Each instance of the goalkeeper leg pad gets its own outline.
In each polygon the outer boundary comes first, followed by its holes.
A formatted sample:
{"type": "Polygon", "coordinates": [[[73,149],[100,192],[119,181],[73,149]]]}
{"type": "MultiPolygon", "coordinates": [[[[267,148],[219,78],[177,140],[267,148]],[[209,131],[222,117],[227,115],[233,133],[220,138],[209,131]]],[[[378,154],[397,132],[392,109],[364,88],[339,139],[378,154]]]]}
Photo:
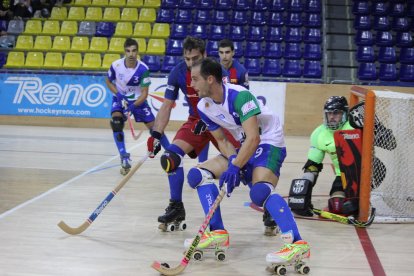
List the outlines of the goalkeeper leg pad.
{"type": "Polygon", "coordinates": [[[311,202],[312,190],[313,186],[311,181],[308,179],[293,179],[292,182],[289,194],[288,203],[289,203],[289,207],[293,210],[306,210],[310,208],[311,208],[311,202]]]}

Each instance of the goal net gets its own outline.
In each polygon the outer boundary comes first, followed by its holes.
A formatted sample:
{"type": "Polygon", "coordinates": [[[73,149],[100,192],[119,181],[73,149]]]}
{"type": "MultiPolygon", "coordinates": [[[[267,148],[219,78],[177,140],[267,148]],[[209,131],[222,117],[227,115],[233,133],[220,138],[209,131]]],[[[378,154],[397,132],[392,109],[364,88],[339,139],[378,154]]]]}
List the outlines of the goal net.
{"type": "Polygon", "coordinates": [[[414,137],[414,94],[410,94],[387,91],[366,90],[360,87],[354,86],[351,90],[351,106],[364,101],[363,116],[364,120],[360,198],[360,220],[366,220],[371,206],[376,208],[375,222],[389,223],[414,222],[414,145],[413,141],[414,137]]]}

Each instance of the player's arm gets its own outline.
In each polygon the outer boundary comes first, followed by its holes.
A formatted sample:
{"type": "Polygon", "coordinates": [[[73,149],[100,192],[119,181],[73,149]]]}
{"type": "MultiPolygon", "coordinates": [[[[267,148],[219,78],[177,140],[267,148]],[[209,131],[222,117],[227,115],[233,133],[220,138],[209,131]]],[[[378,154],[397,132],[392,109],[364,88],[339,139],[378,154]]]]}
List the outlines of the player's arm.
{"type": "Polygon", "coordinates": [[[260,134],[258,124],[257,116],[252,116],[242,123],[243,129],[246,137],[238,153],[236,158],[233,160],[233,164],[241,168],[247,163],[249,159],[255,152],[260,142],[260,134]]]}
{"type": "Polygon", "coordinates": [[[160,133],[163,133],[170,119],[171,113],[171,111],[174,105],[175,101],[176,100],[164,99],[164,101],[156,116],[155,122],[154,124],[153,131],[156,131],[160,133]]]}
{"type": "Polygon", "coordinates": [[[107,77],[106,79],[106,84],[110,91],[115,95],[116,95],[117,91],[116,87],[107,77]]]}
{"type": "Polygon", "coordinates": [[[147,100],[149,89],[149,85],[150,87],[151,81],[149,75],[149,70],[145,71],[141,77],[140,87],[141,89],[141,93],[134,103],[135,106],[138,106],[145,102],[146,98],[147,100]]]}
{"type": "Polygon", "coordinates": [[[235,149],[231,142],[227,139],[222,128],[220,127],[211,132],[210,130],[210,132],[215,139],[216,139],[220,153],[227,158],[229,158],[231,156],[236,154],[236,150],[235,149]]]}
{"type": "Polygon", "coordinates": [[[115,78],[116,74],[111,64],[111,66],[107,72],[107,76],[105,80],[107,86],[111,92],[115,95],[117,94],[117,90],[116,85],[112,82],[114,81],[116,77],[115,78]]]}

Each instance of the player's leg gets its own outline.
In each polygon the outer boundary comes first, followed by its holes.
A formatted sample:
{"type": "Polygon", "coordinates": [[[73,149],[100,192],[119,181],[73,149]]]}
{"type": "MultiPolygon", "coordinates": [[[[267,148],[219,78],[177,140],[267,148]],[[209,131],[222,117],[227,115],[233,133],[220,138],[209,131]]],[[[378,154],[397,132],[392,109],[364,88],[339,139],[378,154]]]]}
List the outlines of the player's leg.
{"type": "Polygon", "coordinates": [[[206,161],[208,158],[209,146],[209,142],[203,149],[198,156],[198,163],[202,163],[206,161]]]}
{"type": "Polygon", "coordinates": [[[110,125],[112,129],[113,133],[114,140],[120,155],[121,163],[121,174],[127,174],[131,167],[130,163],[130,154],[126,151],[124,135],[124,131],[123,131],[125,123],[125,118],[123,114],[123,108],[120,102],[117,101],[116,97],[113,97],[110,125]]]}
{"type": "MultiPolygon", "coordinates": [[[[196,189],[205,214],[207,214],[219,193],[218,189],[214,181],[223,171],[223,168],[227,168],[228,160],[224,157],[220,155],[206,161],[200,165],[190,169],[187,175],[187,181],[191,188],[196,189]]],[[[229,245],[229,233],[225,230],[223,221],[221,216],[220,205],[213,215],[209,223],[210,231],[206,231],[202,237],[198,246],[199,249],[214,248],[227,248],[229,245]]],[[[192,243],[192,239],[187,239],[184,243],[186,248],[192,243]]]]}

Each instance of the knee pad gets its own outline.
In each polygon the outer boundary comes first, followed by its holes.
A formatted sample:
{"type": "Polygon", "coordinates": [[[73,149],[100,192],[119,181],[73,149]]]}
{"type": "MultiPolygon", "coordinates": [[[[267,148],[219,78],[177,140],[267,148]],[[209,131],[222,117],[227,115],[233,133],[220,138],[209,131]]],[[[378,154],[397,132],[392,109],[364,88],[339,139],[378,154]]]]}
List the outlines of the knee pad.
{"type": "Polygon", "coordinates": [[[187,175],[187,180],[189,185],[194,189],[206,183],[212,183],[214,180],[214,175],[209,171],[205,169],[196,167],[192,167],[189,171],[187,175]]]}
{"type": "Polygon", "coordinates": [[[110,122],[111,127],[114,133],[115,132],[122,132],[124,128],[124,119],[121,117],[115,116],[114,118],[113,116],[110,122]]]}
{"type": "Polygon", "coordinates": [[[181,163],[181,156],[178,154],[172,151],[168,150],[166,150],[162,155],[160,159],[162,168],[168,173],[174,172],[180,165],[181,163]]]}
{"type": "Polygon", "coordinates": [[[253,203],[258,206],[262,207],[267,199],[270,195],[273,189],[273,187],[270,183],[264,182],[259,182],[255,184],[251,187],[250,193],[250,197],[253,203]]]}

